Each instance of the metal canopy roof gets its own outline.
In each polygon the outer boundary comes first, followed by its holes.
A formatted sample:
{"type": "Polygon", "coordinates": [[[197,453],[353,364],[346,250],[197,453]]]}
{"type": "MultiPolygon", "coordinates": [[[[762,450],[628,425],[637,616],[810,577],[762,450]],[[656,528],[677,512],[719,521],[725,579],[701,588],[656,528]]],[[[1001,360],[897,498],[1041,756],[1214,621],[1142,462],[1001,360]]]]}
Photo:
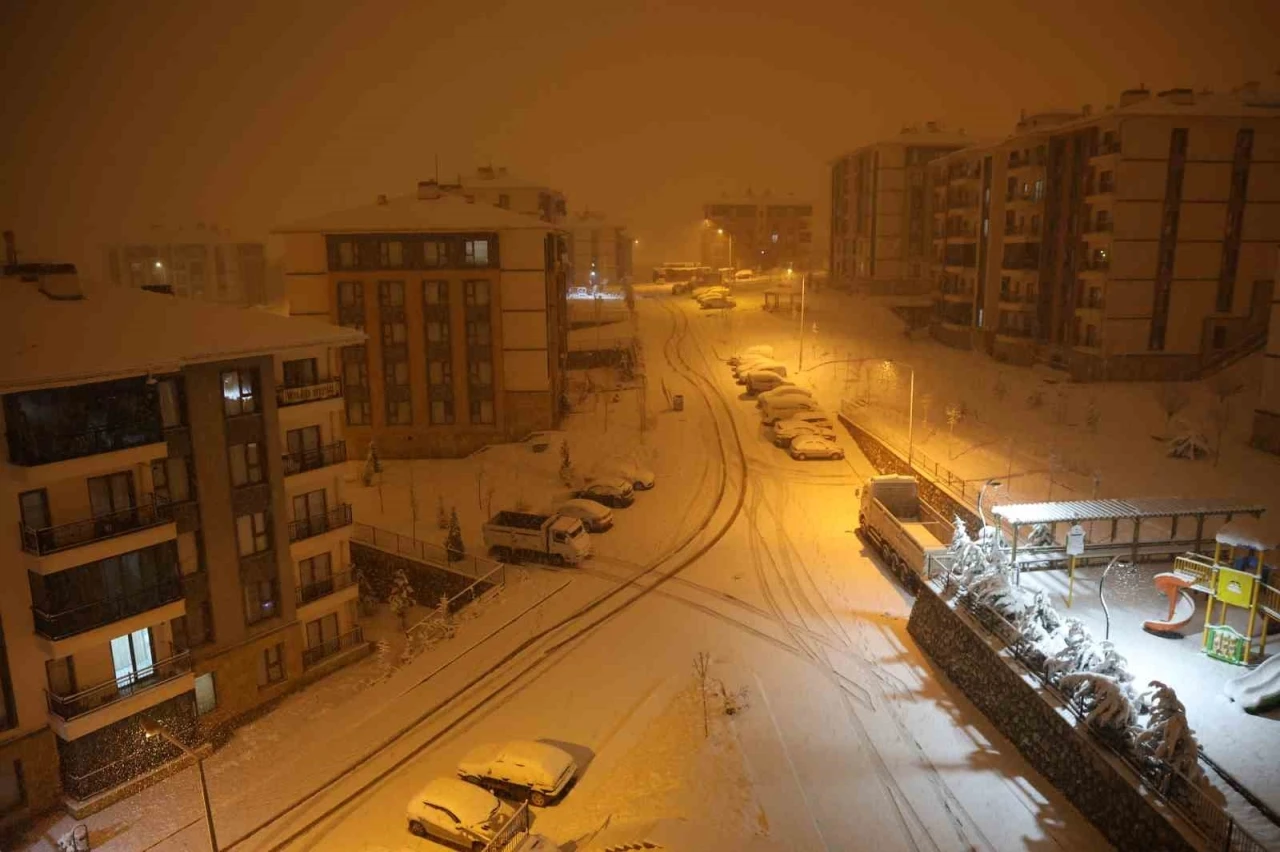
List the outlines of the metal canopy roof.
{"type": "Polygon", "coordinates": [[[1106,499],[997,505],[991,510],[993,514],[1016,526],[1059,522],[1183,516],[1242,514],[1259,514],[1265,510],[1265,506],[1236,500],[1206,500],[1191,498],[1137,498],[1133,499],[1106,499]]]}

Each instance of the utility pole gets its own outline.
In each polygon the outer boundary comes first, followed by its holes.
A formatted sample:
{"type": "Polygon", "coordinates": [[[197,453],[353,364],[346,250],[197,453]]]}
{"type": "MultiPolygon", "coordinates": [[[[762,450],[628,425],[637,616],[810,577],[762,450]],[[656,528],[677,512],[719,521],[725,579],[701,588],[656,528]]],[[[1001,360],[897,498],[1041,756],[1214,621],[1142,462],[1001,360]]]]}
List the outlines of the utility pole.
{"type": "Polygon", "coordinates": [[[805,332],[805,310],[806,306],[805,297],[805,285],[807,277],[807,272],[801,275],[801,294],[800,317],[800,347],[798,372],[803,370],[803,363],[805,332]]]}

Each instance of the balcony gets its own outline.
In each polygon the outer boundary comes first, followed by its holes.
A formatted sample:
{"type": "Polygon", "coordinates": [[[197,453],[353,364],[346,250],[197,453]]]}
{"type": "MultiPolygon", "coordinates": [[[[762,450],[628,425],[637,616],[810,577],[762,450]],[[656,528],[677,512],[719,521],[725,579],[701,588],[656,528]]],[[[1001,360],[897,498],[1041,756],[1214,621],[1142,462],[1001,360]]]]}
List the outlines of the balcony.
{"type": "Polygon", "coordinates": [[[139,694],[191,672],[191,661],[189,653],[184,651],[155,662],[149,667],[69,695],[59,695],[46,691],[48,711],[65,721],[70,721],[108,705],[139,694]]]}
{"type": "Polygon", "coordinates": [[[8,432],[9,460],[12,464],[28,467],[130,449],[163,442],[164,438],[159,421],[120,427],[107,427],[69,432],[57,432],[39,428],[13,429],[8,432]]]}
{"type": "Polygon", "coordinates": [[[1090,154],[1091,157],[1100,157],[1121,153],[1121,148],[1119,140],[1108,140],[1099,143],[1090,154]]]}
{"type": "Polygon", "coordinates": [[[82,604],[61,611],[48,613],[33,605],[34,626],[37,634],[49,640],[57,641],[182,600],[183,592],[181,578],[175,575],[156,584],[128,594],[82,604]]]}
{"type": "Polygon", "coordinates": [[[362,629],[357,625],[353,630],[334,638],[304,649],[302,654],[304,668],[310,668],[324,660],[339,653],[356,647],[363,643],[362,629]]]}
{"type": "Polygon", "coordinates": [[[293,386],[278,386],[277,391],[277,407],[284,407],[340,397],[342,393],[341,381],[336,378],[310,384],[293,386]]]}
{"type": "Polygon", "coordinates": [[[289,522],[288,530],[290,543],[301,541],[353,523],[350,503],[341,505],[324,513],[289,522]]]}
{"type": "Polygon", "coordinates": [[[42,528],[34,528],[20,523],[21,546],[24,551],[39,556],[43,556],[172,522],[172,515],[169,503],[148,498],[139,505],[118,511],[64,524],[42,528]]]}
{"type": "Polygon", "coordinates": [[[301,606],[324,597],[354,584],[356,576],[352,572],[330,575],[329,577],[306,584],[297,587],[297,605],[301,606]]]}
{"type": "Polygon", "coordinates": [[[283,455],[283,474],[285,477],[342,463],[347,461],[345,441],[340,441],[313,449],[283,455]]]}
{"type": "Polygon", "coordinates": [[[1110,234],[1113,230],[1113,223],[1109,220],[1097,220],[1097,221],[1086,224],[1083,233],[1090,235],[1095,235],[1110,234]]]}

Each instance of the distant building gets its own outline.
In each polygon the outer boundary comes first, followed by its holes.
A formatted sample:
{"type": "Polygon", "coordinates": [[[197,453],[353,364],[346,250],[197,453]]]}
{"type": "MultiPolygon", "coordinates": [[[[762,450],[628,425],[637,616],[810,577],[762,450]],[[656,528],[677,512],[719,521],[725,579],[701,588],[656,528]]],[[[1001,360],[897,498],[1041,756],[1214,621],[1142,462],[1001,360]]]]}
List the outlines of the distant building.
{"type": "Polygon", "coordinates": [[[515,212],[535,216],[549,224],[562,224],[568,216],[566,199],[563,193],[546,186],[510,175],[505,167],[485,166],[473,173],[459,176],[457,183],[452,185],[438,184],[445,190],[458,192],[479,202],[515,212]]]}
{"type": "Polygon", "coordinates": [[[136,288],[167,289],[177,296],[210,302],[243,306],[264,304],[269,300],[265,245],[260,242],[234,240],[228,231],[200,223],[193,229],[153,230],[144,241],[121,242],[105,247],[105,266],[107,281],[115,286],[136,288]]]}
{"type": "Polygon", "coordinates": [[[942,155],[973,144],[974,140],[962,133],[947,132],[931,121],[922,128],[905,128],[898,136],[866,145],[836,159],[831,166],[830,276],[833,286],[871,293],[927,293],[930,288],[929,268],[934,230],[927,164],[942,155]]]}
{"type": "Polygon", "coordinates": [[[812,227],[813,205],[767,194],[756,196],[748,193],[746,197],[736,200],[724,200],[705,204],[703,210],[704,220],[701,238],[701,264],[715,269],[731,267],[759,269],[791,268],[808,271],[813,263],[812,227]]]}
{"type": "MultiPolygon", "coordinates": [[[[1252,443],[1257,447],[1280,455],[1280,288],[1273,288],[1271,296],[1269,328],[1269,334],[1264,357],[1261,394],[1254,416],[1252,443]]],[[[1280,271],[1280,257],[1277,257],[1277,270],[1280,271]]]]}
{"type": "Polygon", "coordinates": [[[1261,347],[1272,301],[1280,223],[1280,98],[1249,85],[1229,94],[1196,93],[1188,89],[1124,91],[1117,106],[1100,113],[1052,113],[1023,119],[1008,140],[964,149],[935,160],[931,165],[935,220],[933,274],[937,308],[934,335],[949,345],[978,348],[999,359],[1017,363],[1047,362],[1067,369],[1079,380],[1189,380],[1261,347]]]}
{"type": "Polygon", "coordinates": [[[282,237],[290,313],[315,316],[369,332],[369,344],[349,347],[342,354],[347,433],[354,453],[363,454],[372,438],[382,454],[395,457],[461,455],[493,442],[517,438],[559,425],[567,336],[566,293],[571,274],[568,232],[534,217],[465,198],[458,188],[420,182],[417,194],[394,198],[381,197],[373,204],[279,227],[274,232],[282,237]]]}
{"type": "Polygon", "coordinates": [[[11,343],[0,356],[0,394],[6,439],[0,528],[8,531],[0,593],[0,825],[21,821],[66,799],[84,801],[120,786],[180,756],[173,746],[144,736],[138,721],[144,715],[192,747],[204,742],[209,733],[325,672],[363,646],[346,550],[351,508],[344,501],[340,383],[328,379],[334,347],[361,342],[363,334],[328,324],[123,288],[83,289],[73,265],[8,262],[0,272],[0,336],[11,343]]]}
{"type": "Polygon", "coordinates": [[[629,282],[632,277],[632,254],[633,242],[625,227],[610,221],[602,212],[583,211],[572,215],[566,224],[572,236],[574,282],[576,286],[585,287],[615,285],[629,282]]]}

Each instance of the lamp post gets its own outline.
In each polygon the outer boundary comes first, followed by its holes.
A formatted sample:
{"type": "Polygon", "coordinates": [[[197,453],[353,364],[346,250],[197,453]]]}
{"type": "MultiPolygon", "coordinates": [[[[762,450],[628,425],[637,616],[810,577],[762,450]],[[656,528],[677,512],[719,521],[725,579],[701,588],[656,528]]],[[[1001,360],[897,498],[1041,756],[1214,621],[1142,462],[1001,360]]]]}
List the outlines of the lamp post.
{"type": "Polygon", "coordinates": [[[178,748],[186,755],[195,758],[198,770],[202,799],[205,815],[210,847],[213,852],[218,852],[219,847],[217,842],[206,779],[203,767],[203,758],[197,755],[183,743],[172,735],[156,721],[144,717],[139,720],[145,737],[149,739],[160,737],[178,748]]]}
{"type": "Polygon", "coordinates": [[[800,341],[799,364],[799,369],[803,370],[804,339],[805,335],[806,282],[807,278],[807,273],[802,273],[801,278],[801,295],[800,318],[800,341]]]}
{"type": "Polygon", "coordinates": [[[983,510],[983,499],[985,492],[988,487],[997,488],[1001,487],[1002,482],[994,479],[990,479],[983,483],[978,496],[977,506],[981,522],[984,529],[986,528],[987,524],[983,510]]]}
{"type": "Polygon", "coordinates": [[[914,399],[914,370],[912,366],[903,362],[889,359],[883,362],[886,367],[894,365],[905,367],[909,372],[909,402],[908,425],[908,467],[911,468],[911,462],[913,454],[914,399]]]}
{"type": "Polygon", "coordinates": [[[722,228],[717,228],[717,234],[726,237],[728,244],[728,267],[733,268],[733,243],[732,234],[727,232],[722,228]]]}

